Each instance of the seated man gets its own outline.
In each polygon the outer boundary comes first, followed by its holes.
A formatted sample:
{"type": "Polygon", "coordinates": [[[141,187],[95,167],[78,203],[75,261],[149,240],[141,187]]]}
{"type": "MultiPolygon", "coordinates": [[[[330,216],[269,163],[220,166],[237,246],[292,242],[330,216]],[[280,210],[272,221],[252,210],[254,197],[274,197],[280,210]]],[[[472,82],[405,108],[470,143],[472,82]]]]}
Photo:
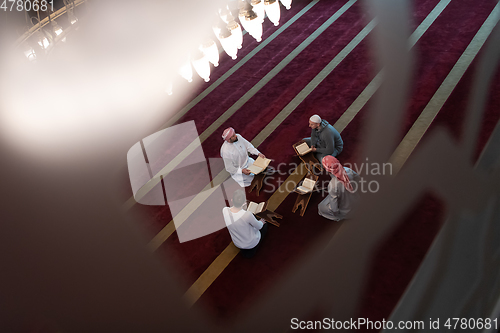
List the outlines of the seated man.
{"type": "Polygon", "coordinates": [[[261,153],[249,142],[240,135],[235,133],[235,131],[232,127],[228,127],[223,133],[222,137],[225,141],[221,148],[220,154],[224,161],[225,168],[231,175],[234,180],[242,187],[246,187],[250,185],[254,176],[247,167],[254,163],[254,159],[249,157],[248,153],[265,158],[265,156],[261,153]]]}
{"type": "Polygon", "coordinates": [[[318,214],[330,220],[339,221],[345,219],[348,214],[356,203],[358,199],[357,186],[360,180],[360,176],[350,168],[343,167],[335,157],[331,156],[325,156],[322,161],[322,163],[325,169],[331,176],[331,180],[328,186],[328,193],[326,197],[318,206],[318,214]]]}
{"type": "Polygon", "coordinates": [[[343,141],[338,131],[325,120],[323,120],[317,115],[310,116],[309,127],[312,128],[311,137],[303,139],[312,149],[313,152],[319,163],[321,163],[323,158],[328,155],[331,155],[335,157],[343,151],[343,141]]]}
{"type": "Polygon", "coordinates": [[[263,219],[257,220],[253,214],[243,209],[246,199],[245,194],[243,190],[236,190],[233,195],[232,202],[233,206],[223,208],[223,213],[224,219],[232,240],[235,246],[240,249],[240,253],[246,258],[250,258],[254,256],[258,247],[261,243],[263,237],[267,232],[268,225],[263,219]]]}

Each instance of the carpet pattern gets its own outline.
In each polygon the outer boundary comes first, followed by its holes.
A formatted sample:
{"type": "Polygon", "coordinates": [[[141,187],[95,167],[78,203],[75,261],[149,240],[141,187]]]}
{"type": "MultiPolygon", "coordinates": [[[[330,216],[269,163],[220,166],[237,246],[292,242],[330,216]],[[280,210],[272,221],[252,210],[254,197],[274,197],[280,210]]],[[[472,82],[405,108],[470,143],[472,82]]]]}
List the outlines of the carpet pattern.
{"type": "MultiPolygon", "coordinates": [[[[256,257],[250,260],[237,256],[207,290],[196,305],[204,308],[215,317],[230,321],[268,291],[297,260],[303,251],[314,243],[320,235],[334,233],[346,222],[334,223],[317,215],[317,205],[323,199],[318,193],[313,196],[304,217],[291,213],[296,194],[290,194],[276,211],[284,216],[280,228],[270,226],[266,240],[256,257]]],[[[360,1],[356,2],[342,15],[291,61],[201,144],[207,158],[218,158],[222,142],[220,136],[224,128],[232,126],[249,141],[256,137],[279,113],[370,21],[360,1]]],[[[266,183],[266,190],[258,196],[253,192],[248,194],[249,200],[262,201],[269,199],[274,189],[280,185],[299,162],[290,145],[311,134],[306,121],[315,112],[333,124],[353,102],[378,72],[373,58],[369,34],[295,109],[257,149],[273,160],[272,165],[281,171],[266,183]]],[[[388,317],[410,281],[446,217],[446,205],[432,192],[421,198],[374,254],[364,293],[359,301],[359,316],[376,320],[388,317]]],[[[411,94],[401,129],[401,140],[408,131],[459,58],[495,5],[495,1],[460,0],[451,2],[415,46],[415,60],[411,94]]],[[[344,5],[348,1],[320,1],[247,62],[179,120],[178,123],[194,120],[199,133],[203,132],[344,5]]],[[[159,258],[178,268],[180,282],[187,290],[231,242],[228,231],[224,229],[209,235],[181,244],[175,232],[156,250],[159,258]]],[[[440,126],[446,127],[458,141],[461,137],[465,110],[477,59],[476,58],[432,123],[431,129],[440,126]]],[[[368,102],[342,133],[345,148],[339,158],[342,163],[361,163],[366,161],[360,154],[361,140],[365,122],[372,103],[368,102]]],[[[173,219],[168,206],[146,206],[135,204],[128,212],[152,238],[173,219]]],[[[476,159],[480,154],[500,117],[500,75],[496,72],[476,149],[476,159]]],[[[210,83],[200,83],[193,91],[193,98],[204,90],[259,44],[247,33],[236,62],[221,53],[220,67],[213,69],[210,83]]],[[[417,27],[437,4],[438,0],[425,0],[413,3],[411,27],[417,27]]],[[[281,26],[311,2],[294,0],[292,10],[286,11],[282,8],[281,26]]],[[[278,29],[266,19],[264,26],[263,41],[278,29]]],[[[194,223],[203,223],[203,215],[193,217],[194,223]]],[[[192,180],[193,184],[200,180],[194,172],[192,180]]],[[[212,201],[208,200],[201,205],[210,205],[212,201]]]]}

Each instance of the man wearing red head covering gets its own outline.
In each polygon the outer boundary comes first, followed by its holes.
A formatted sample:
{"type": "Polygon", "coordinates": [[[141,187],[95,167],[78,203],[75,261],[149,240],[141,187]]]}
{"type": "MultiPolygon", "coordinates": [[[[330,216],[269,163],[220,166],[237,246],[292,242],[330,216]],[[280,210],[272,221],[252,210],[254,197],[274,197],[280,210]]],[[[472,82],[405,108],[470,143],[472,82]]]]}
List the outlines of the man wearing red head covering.
{"type": "Polygon", "coordinates": [[[322,163],[325,169],[331,176],[331,180],[328,187],[328,195],[318,206],[318,214],[331,220],[338,221],[344,219],[351,210],[356,201],[358,196],[356,192],[358,183],[360,178],[358,174],[349,168],[343,167],[337,159],[331,155],[327,155],[322,159],[322,163]]]}
{"type": "Polygon", "coordinates": [[[222,158],[223,158],[226,170],[230,173],[233,179],[242,187],[246,187],[250,185],[254,176],[247,168],[249,166],[255,161],[247,154],[257,155],[265,158],[264,154],[260,153],[254,146],[240,135],[235,133],[235,131],[231,126],[223,131],[222,137],[225,141],[222,146],[220,153],[222,158]]]}

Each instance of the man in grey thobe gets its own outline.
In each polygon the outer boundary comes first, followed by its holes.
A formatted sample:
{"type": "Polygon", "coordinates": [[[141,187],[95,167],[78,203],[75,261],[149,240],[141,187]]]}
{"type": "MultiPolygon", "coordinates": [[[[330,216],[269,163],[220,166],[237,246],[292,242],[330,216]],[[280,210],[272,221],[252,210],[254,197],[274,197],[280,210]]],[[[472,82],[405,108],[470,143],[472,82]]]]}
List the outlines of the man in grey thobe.
{"type": "Polygon", "coordinates": [[[313,115],[309,121],[309,127],[312,129],[310,138],[304,138],[303,140],[311,147],[315,157],[317,158],[319,163],[321,163],[323,158],[328,155],[331,155],[335,157],[343,151],[343,141],[338,131],[330,124],[326,120],[322,120],[318,115],[313,115]]]}
{"type": "MultiPolygon", "coordinates": [[[[347,191],[342,182],[337,179],[335,175],[331,174],[331,180],[328,186],[328,194],[324,200],[318,205],[318,214],[330,220],[339,221],[345,219],[347,215],[352,209],[355,204],[358,200],[358,194],[347,191]]],[[[359,179],[359,175],[349,168],[344,168],[351,182],[356,183],[359,179]]]]}

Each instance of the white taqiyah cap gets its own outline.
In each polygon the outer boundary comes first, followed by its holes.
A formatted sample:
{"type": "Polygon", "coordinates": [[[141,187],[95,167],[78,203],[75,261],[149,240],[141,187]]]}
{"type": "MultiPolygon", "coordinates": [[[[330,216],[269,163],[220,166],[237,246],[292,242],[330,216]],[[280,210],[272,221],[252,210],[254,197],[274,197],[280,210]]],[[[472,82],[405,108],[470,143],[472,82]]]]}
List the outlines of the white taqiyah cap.
{"type": "Polygon", "coordinates": [[[321,123],[321,119],[318,115],[315,115],[311,116],[309,120],[312,122],[317,123],[321,123]]]}

